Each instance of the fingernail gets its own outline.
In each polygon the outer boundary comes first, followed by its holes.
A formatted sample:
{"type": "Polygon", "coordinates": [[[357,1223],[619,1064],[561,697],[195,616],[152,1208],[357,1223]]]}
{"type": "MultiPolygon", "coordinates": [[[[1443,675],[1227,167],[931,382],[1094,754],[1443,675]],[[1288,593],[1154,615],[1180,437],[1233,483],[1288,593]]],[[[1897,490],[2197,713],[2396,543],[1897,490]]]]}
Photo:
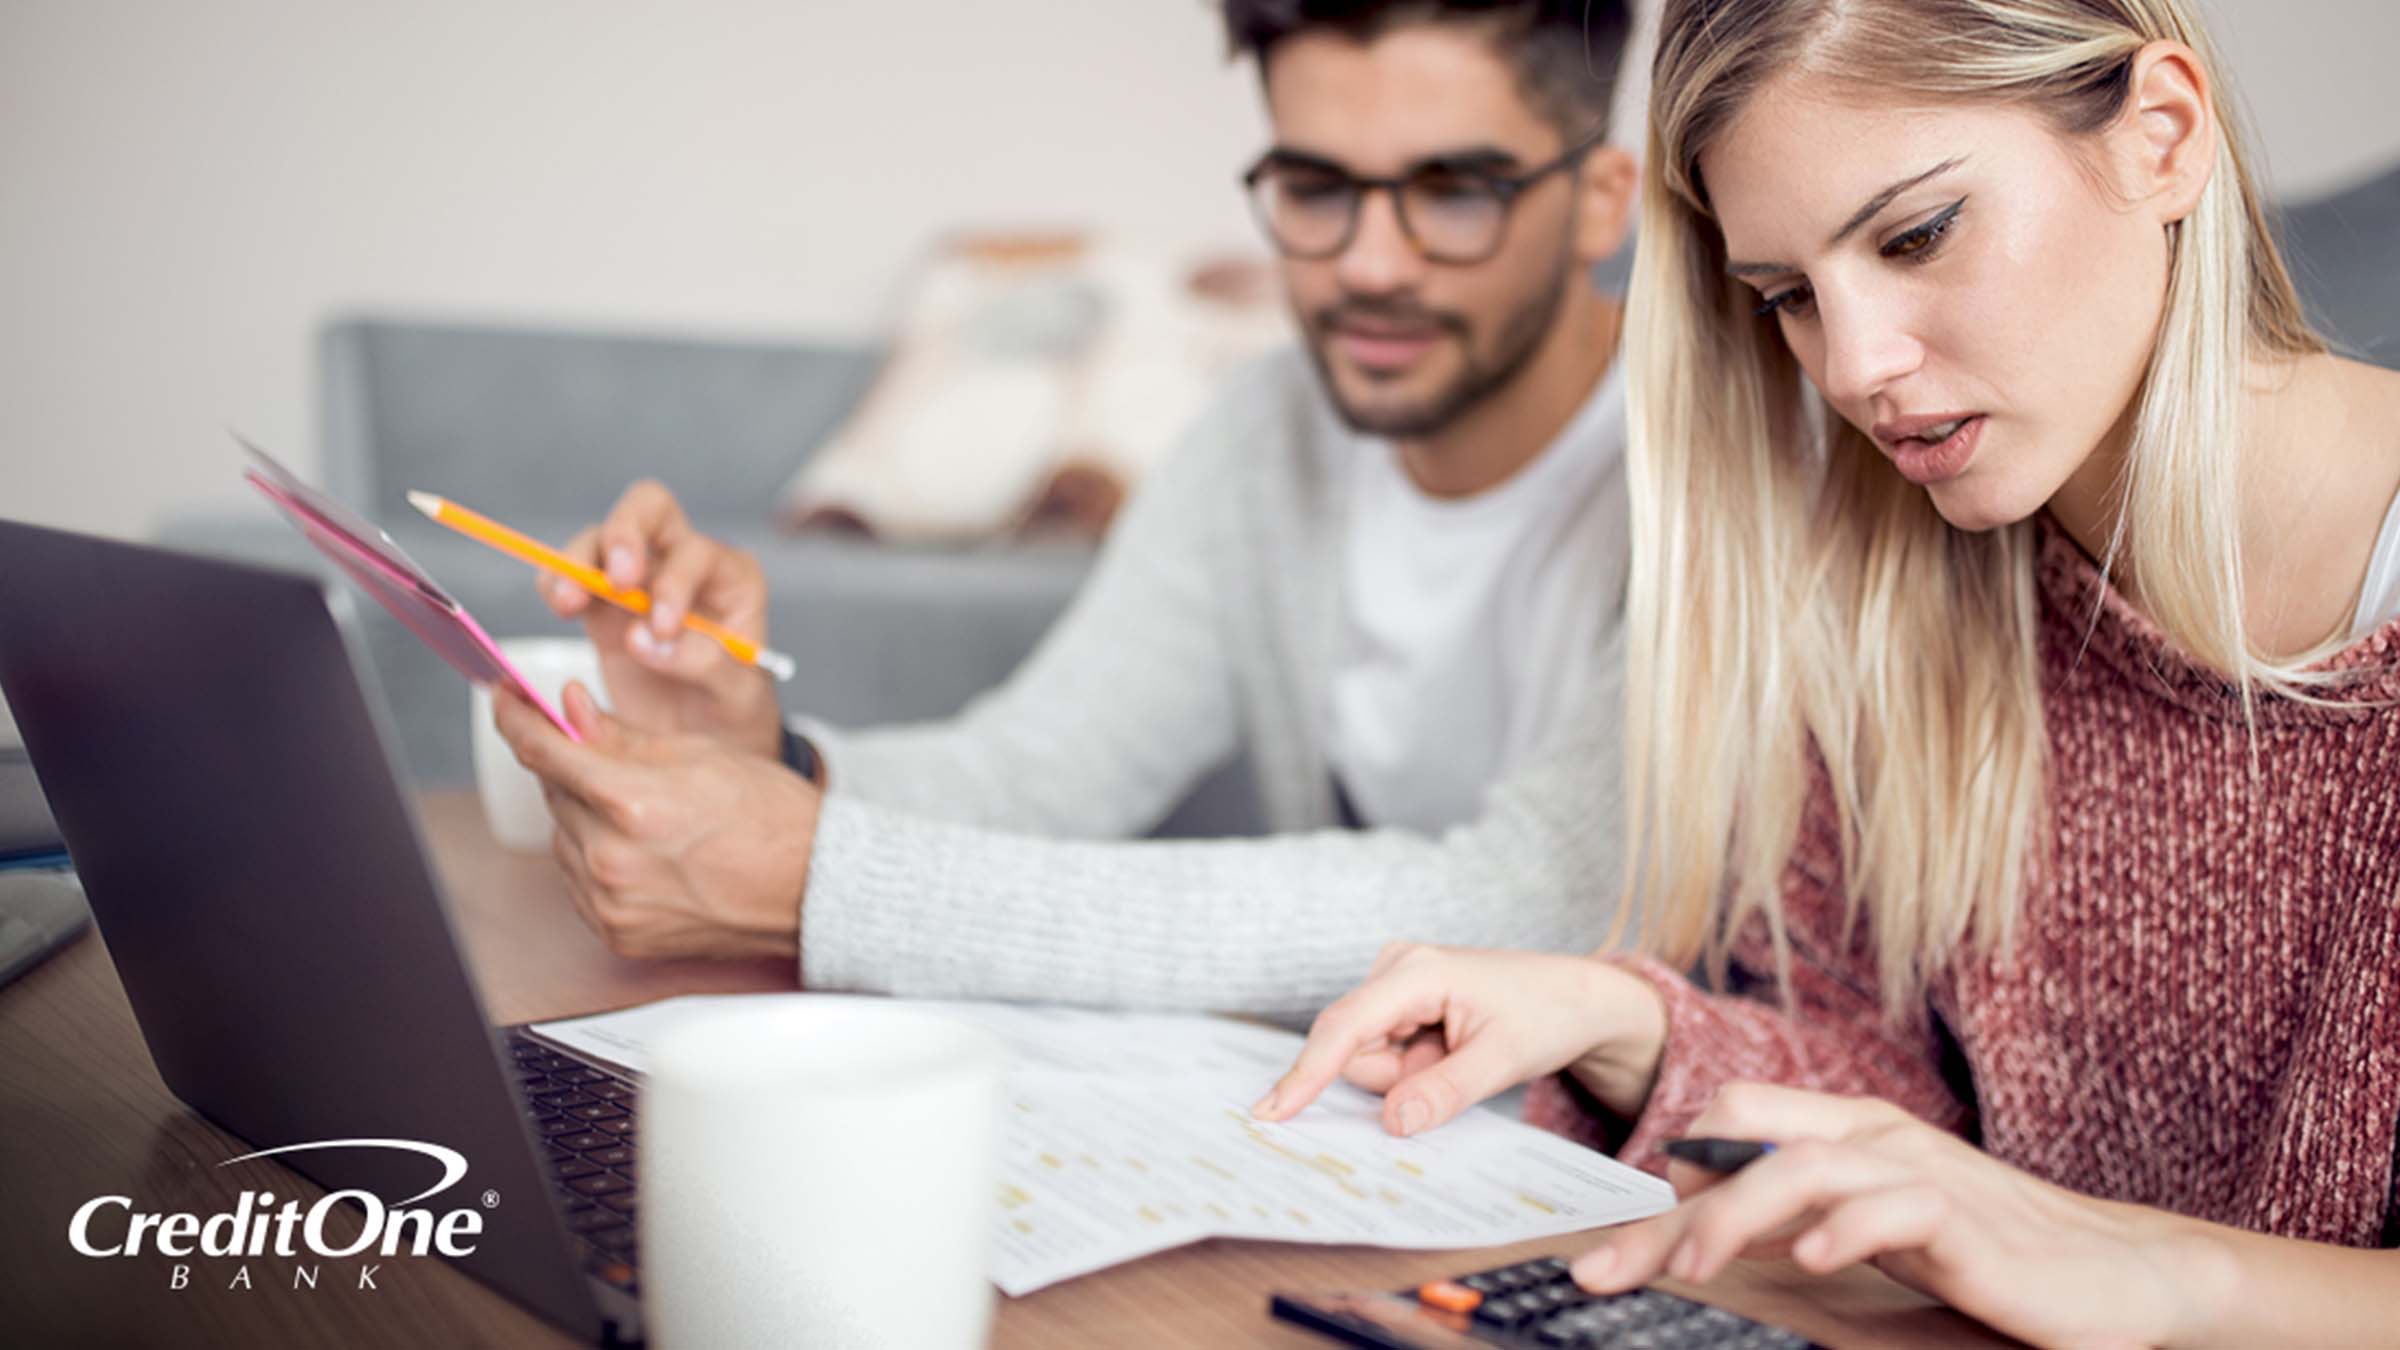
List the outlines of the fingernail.
{"type": "Polygon", "coordinates": [[[1804,1263],[1813,1265],[1822,1261],[1830,1244],[1828,1236],[1820,1230],[1804,1236],[1794,1247],[1793,1254],[1796,1259],[1804,1263]]]}
{"type": "Polygon", "coordinates": [[[662,605],[654,608],[651,616],[653,629],[662,640],[670,637],[676,630],[680,621],[680,615],[671,607],[662,605]]]}
{"type": "Polygon", "coordinates": [[[1278,1094],[1272,1090],[1262,1098],[1250,1109],[1253,1116],[1264,1117],[1273,1114],[1278,1104],[1278,1094]]]}
{"type": "Polygon", "coordinates": [[[1615,1254],[1612,1248],[1603,1246],[1595,1249],[1575,1261],[1571,1267],[1571,1276],[1579,1286],[1589,1289],[1597,1289],[1603,1285],[1615,1263],[1615,1254]]]}
{"type": "Polygon", "coordinates": [[[635,556],[629,547],[620,545],[611,548],[608,553],[606,569],[612,579],[621,583],[629,581],[635,568],[635,556]]]}
{"type": "Polygon", "coordinates": [[[1675,1278],[1688,1281],[1694,1277],[1698,1263],[1698,1255],[1694,1242],[1688,1237],[1677,1246],[1668,1264],[1668,1273],[1675,1278]]]}
{"type": "Polygon", "coordinates": [[[1400,1134],[1404,1136],[1412,1136],[1424,1128],[1429,1121],[1430,1109],[1421,1101],[1411,1100],[1402,1104],[1399,1111],[1400,1134]]]}
{"type": "Polygon", "coordinates": [[[648,626],[636,624],[630,631],[629,639],[635,648],[644,653],[655,653],[658,647],[657,640],[648,626]]]}

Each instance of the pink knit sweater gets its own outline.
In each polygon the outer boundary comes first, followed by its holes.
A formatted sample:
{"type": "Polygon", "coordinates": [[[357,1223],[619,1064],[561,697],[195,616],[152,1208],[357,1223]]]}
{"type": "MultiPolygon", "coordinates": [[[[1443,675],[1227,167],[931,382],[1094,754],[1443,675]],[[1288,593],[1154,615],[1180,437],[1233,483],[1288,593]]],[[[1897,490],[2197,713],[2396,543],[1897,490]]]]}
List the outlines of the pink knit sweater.
{"type": "Polygon", "coordinates": [[[2108,587],[2080,548],[2045,518],[2038,579],[2043,599],[2040,660],[2050,744],[2050,856],[2027,899],[2011,956],[1961,959],[1931,981],[1922,1013],[1894,1026],[1881,1013],[1872,954],[1863,941],[1841,942],[1841,865],[1828,799],[1811,802],[1783,888],[1793,948],[1793,1015],[1782,1012],[1762,924],[1736,942],[1734,993],[1708,994],[1653,960],[1628,961],[1664,995],[1670,1027],[1656,1090],[1629,1135],[1556,1078],[1534,1085],[1528,1118],[1601,1147],[1619,1138],[1627,1161],[1663,1170],[1658,1144],[1677,1136],[1725,1083],[1750,1079],[1885,1098],[1978,1140],[1993,1156],[2062,1186],[2264,1232],[2362,1246],[2393,1242],[2396,1134],[2400,1134],[2400,706],[2374,706],[2400,697],[2400,622],[2389,623],[2327,663],[2350,676],[2332,709],[2262,698],[2255,784],[2238,700],[2108,587]]]}

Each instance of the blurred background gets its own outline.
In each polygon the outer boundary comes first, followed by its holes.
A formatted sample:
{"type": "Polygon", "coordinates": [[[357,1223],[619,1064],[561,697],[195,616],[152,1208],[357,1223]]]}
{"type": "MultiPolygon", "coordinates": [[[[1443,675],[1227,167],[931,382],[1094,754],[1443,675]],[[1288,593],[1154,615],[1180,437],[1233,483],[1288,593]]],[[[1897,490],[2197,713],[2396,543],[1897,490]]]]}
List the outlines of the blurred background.
{"type": "Polygon", "coordinates": [[[1236,179],[1264,125],[1246,72],[1226,63],[1213,12],[1197,0],[856,3],[762,0],[417,0],[396,6],[296,0],[0,0],[0,290],[10,298],[0,345],[0,440],[11,460],[8,513],[93,531],[139,534],[174,506],[243,496],[223,430],[230,423],[313,471],[311,354],[314,326],[333,311],[387,310],[588,325],[873,339],[891,327],[909,271],[935,239],[964,226],[1094,227],[1172,243],[1249,242],[1236,179]]]}
{"type": "MultiPolygon", "coordinates": [[[[177,505],[240,498],[222,428],[234,424],[313,472],[311,332],[331,311],[369,309],[874,340],[894,323],[910,269],[937,237],[963,227],[1093,228],[1173,245],[1251,242],[1234,178],[1264,139],[1252,72],[1226,62],[1213,8],[1200,0],[930,0],[846,4],[815,0],[419,0],[392,6],[297,0],[0,0],[0,431],[8,515],[98,531],[138,535],[177,505]]],[[[2390,61],[2400,50],[2400,7],[2383,0],[2210,0],[2219,39],[2241,79],[2279,196],[2319,195],[2400,159],[2390,61]]]]}
{"type": "MultiPolygon", "coordinates": [[[[1081,575],[1076,549],[1216,370],[1282,331],[1275,297],[1229,266],[1261,254],[1234,180],[1266,138],[1253,71],[1227,62],[1215,7],[1200,0],[933,0],[843,4],[755,0],[423,0],[384,6],[306,0],[0,0],[0,516],[308,562],[239,481],[232,426],[383,518],[406,486],[422,486],[560,535],[639,472],[660,472],[761,547],[789,551],[794,600],[778,631],[839,632],[883,653],[809,671],[794,699],[841,718],[941,711],[1007,669],[1081,575]],[[926,513],[927,444],[950,448],[1010,417],[1029,425],[960,500],[926,513]],[[948,603],[973,632],[936,647],[864,638],[941,619],[948,603]],[[1022,542],[1042,520],[1065,522],[1063,549],[1022,542]],[[794,478],[831,443],[815,489],[794,478]]],[[[2400,8],[2386,0],[2205,0],[2250,111],[2274,196],[2303,203],[2375,180],[2400,163],[2400,120],[2390,110],[2400,8]]],[[[499,631],[541,629],[524,572],[449,553],[423,559],[499,631]]],[[[392,645],[376,650],[397,704],[420,675],[450,721],[464,696],[392,645]]],[[[464,740],[426,715],[418,769],[455,777],[464,740]]],[[[1628,82],[1620,125],[1636,122],[1639,80],[1628,82]]]]}

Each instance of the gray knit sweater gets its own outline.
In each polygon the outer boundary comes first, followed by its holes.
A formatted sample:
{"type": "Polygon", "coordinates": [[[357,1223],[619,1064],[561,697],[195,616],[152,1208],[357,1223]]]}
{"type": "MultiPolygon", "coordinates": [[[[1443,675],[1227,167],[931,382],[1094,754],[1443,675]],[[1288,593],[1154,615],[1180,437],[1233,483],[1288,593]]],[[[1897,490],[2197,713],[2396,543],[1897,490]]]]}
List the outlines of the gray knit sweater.
{"type": "MultiPolygon", "coordinates": [[[[1620,878],[1618,775],[1619,623],[1611,622],[1588,705],[1548,750],[1491,788],[1480,817],[1438,835],[1339,828],[1326,747],[1327,694],[1341,630],[1339,563],[1347,476],[1330,472],[1338,425],[1303,354],[1288,349],[1247,368],[1144,484],[1115,525],[1077,599],[1013,677],[948,720],[850,733],[799,720],[831,770],[801,912],[801,976],[807,987],[1303,1017],[1354,985],[1390,939],[1577,952],[1600,944],[1613,916],[1620,878]],[[1251,840],[1140,840],[1204,775],[1246,749],[1272,834],[1251,840]]],[[[1623,541],[1627,517],[1621,464],[1598,487],[1589,519],[1623,541]]],[[[1591,601],[1621,619],[1622,576],[1591,601]]]]}

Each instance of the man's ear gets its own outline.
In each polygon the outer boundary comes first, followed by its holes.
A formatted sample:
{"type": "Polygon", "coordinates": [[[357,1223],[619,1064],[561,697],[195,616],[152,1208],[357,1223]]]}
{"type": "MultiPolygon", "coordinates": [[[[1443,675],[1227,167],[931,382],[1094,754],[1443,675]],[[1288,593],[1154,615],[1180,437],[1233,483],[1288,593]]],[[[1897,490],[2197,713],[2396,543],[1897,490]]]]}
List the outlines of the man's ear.
{"type": "Polygon", "coordinates": [[[1638,160],[1630,151],[1612,144],[1600,144],[1586,153],[1573,182],[1582,197],[1577,218],[1576,254],[1585,264],[1596,264],[1614,256],[1624,245],[1632,220],[1640,179],[1638,160]]]}
{"type": "Polygon", "coordinates": [[[2128,95],[2124,109],[2107,130],[2111,156],[2127,200],[2153,213],[2162,226],[2189,217],[2213,175],[2220,133],[2208,74],[2195,51],[2182,43],[2162,40],[2147,44],[2134,55],[2127,79],[2128,95]]]}

